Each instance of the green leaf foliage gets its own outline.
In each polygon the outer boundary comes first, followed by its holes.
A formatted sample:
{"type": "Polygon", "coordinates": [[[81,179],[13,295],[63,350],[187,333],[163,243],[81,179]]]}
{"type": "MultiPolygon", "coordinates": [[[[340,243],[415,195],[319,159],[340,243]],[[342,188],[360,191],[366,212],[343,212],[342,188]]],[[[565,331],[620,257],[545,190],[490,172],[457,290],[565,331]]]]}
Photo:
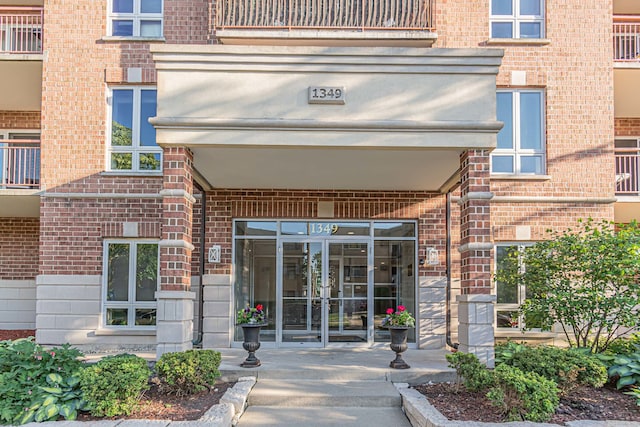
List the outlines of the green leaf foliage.
{"type": "Polygon", "coordinates": [[[163,354],[156,364],[155,369],[164,389],[171,393],[181,396],[196,393],[212,387],[220,376],[218,369],[221,361],[221,356],[219,352],[211,350],[188,350],[183,352],[167,353],[163,354]]]}
{"type": "Polygon", "coordinates": [[[508,421],[528,421],[541,422],[548,421],[554,413],[559,403],[559,391],[555,383],[533,372],[524,372],[517,368],[502,363],[494,369],[495,384],[487,394],[493,405],[502,409],[508,421]]]}
{"type": "Polygon", "coordinates": [[[543,377],[556,383],[564,395],[574,388],[580,385],[588,385],[594,387],[602,387],[608,379],[606,367],[600,360],[589,352],[574,348],[566,349],[550,346],[521,346],[518,351],[513,353],[511,358],[502,360],[504,364],[518,368],[526,372],[534,372],[543,377]]]}
{"type": "Polygon", "coordinates": [[[448,367],[456,369],[458,385],[462,382],[467,390],[472,391],[478,391],[486,389],[494,384],[492,373],[478,359],[475,355],[470,353],[457,352],[455,353],[447,354],[446,358],[449,363],[448,367]]]}
{"type": "Polygon", "coordinates": [[[129,354],[105,357],[105,358],[93,365],[89,366],[82,371],[80,377],[80,385],[88,407],[92,415],[100,417],[105,416],[110,417],[123,414],[128,415],[137,407],[140,397],[149,387],[148,383],[151,372],[146,361],[142,358],[129,354]]]}
{"type": "Polygon", "coordinates": [[[0,341],[0,402],[0,424],[22,424],[34,421],[44,421],[58,418],[61,405],[72,405],[79,410],[83,407],[77,376],[82,368],[82,363],[79,359],[83,353],[67,345],[46,349],[35,343],[33,338],[0,341]]]}
{"type": "Polygon", "coordinates": [[[616,228],[613,223],[605,221],[597,223],[590,219],[579,223],[577,229],[569,229],[563,232],[549,231],[549,239],[529,247],[519,255],[524,268],[518,268],[518,257],[516,253],[504,260],[507,267],[499,269],[495,279],[514,287],[524,282],[526,289],[526,299],[520,310],[525,319],[531,319],[527,326],[550,330],[555,323],[561,326],[570,345],[576,347],[590,347],[592,352],[602,352],[623,330],[640,328],[640,283],[637,279],[640,275],[640,228],[634,223],[616,228]]]}
{"type": "Polygon", "coordinates": [[[615,380],[617,379],[616,386],[619,389],[627,386],[639,384],[640,386],[640,349],[635,352],[630,354],[618,355],[612,356],[613,358],[608,369],[608,374],[610,379],[615,380]]]}

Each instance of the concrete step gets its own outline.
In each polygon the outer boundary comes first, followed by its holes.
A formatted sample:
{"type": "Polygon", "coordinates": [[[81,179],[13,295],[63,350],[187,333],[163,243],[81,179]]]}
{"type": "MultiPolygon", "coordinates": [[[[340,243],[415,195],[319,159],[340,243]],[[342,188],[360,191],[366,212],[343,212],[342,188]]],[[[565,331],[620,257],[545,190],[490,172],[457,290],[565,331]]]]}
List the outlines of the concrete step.
{"type": "Polygon", "coordinates": [[[348,407],[322,407],[288,408],[268,406],[250,406],[242,416],[237,426],[242,427],[280,427],[284,426],[291,427],[358,426],[367,427],[378,426],[401,427],[412,427],[400,407],[388,408],[378,408],[364,407],[358,408],[348,407]]]}
{"type": "Polygon", "coordinates": [[[401,397],[392,383],[385,381],[342,381],[288,380],[260,379],[253,388],[248,398],[248,406],[303,407],[397,407],[401,407],[401,397]]]}

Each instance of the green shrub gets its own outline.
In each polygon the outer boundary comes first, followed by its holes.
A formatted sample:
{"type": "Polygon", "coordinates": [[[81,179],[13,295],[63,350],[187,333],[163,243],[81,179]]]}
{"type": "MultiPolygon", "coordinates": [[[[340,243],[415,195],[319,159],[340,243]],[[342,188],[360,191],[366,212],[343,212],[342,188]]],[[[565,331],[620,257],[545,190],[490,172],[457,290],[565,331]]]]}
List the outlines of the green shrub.
{"type": "Polygon", "coordinates": [[[219,352],[211,350],[189,350],[184,352],[168,353],[163,354],[155,366],[156,371],[163,387],[169,392],[181,396],[196,393],[212,387],[215,383],[220,374],[218,370],[221,360],[221,356],[219,352]]]}
{"type": "Polygon", "coordinates": [[[513,353],[512,357],[503,363],[515,367],[526,372],[534,372],[556,383],[564,394],[579,385],[589,385],[593,387],[601,387],[607,382],[607,373],[606,368],[600,360],[588,352],[577,349],[563,349],[551,346],[538,346],[536,347],[527,347],[517,352],[513,353]]]}
{"type": "Polygon", "coordinates": [[[640,388],[636,386],[630,388],[630,391],[626,392],[625,393],[625,394],[630,395],[636,398],[636,402],[639,407],[640,405],[640,388]]]}
{"type": "Polygon", "coordinates": [[[528,347],[524,344],[517,343],[510,341],[495,345],[495,363],[497,364],[506,363],[512,359],[516,353],[518,353],[526,349],[528,347]]]}
{"type": "Polygon", "coordinates": [[[78,410],[83,410],[84,406],[76,376],[83,366],[79,358],[83,353],[67,344],[47,350],[35,343],[32,337],[18,340],[0,341],[0,423],[22,424],[33,421],[42,421],[55,419],[62,416],[68,419],[75,419],[78,410]]]}
{"type": "Polygon", "coordinates": [[[137,356],[129,354],[106,357],[93,365],[89,366],[82,371],[80,377],[80,384],[92,415],[100,417],[105,416],[110,417],[123,414],[128,415],[135,409],[141,396],[149,387],[148,383],[151,372],[145,360],[137,356]]]}
{"type": "Polygon", "coordinates": [[[446,358],[449,363],[448,366],[455,369],[458,377],[458,384],[462,378],[465,386],[469,391],[475,391],[484,390],[494,384],[492,372],[487,369],[478,359],[474,354],[468,353],[457,352],[455,353],[447,354],[446,358]]]}
{"type": "Polygon", "coordinates": [[[502,363],[495,368],[494,375],[496,384],[487,394],[493,405],[502,409],[508,421],[528,421],[541,422],[548,421],[554,413],[559,403],[559,391],[555,382],[542,377],[534,372],[524,372],[519,369],[502,363]]]}
{"type": "Polygon", "coordinates": [[[634,353],[625,355],[617,355],[614,357],[608,370],[609,379],[617,379],[616,386],[619,389],[627,386],[640,384],[640,350],[634,353]]]}

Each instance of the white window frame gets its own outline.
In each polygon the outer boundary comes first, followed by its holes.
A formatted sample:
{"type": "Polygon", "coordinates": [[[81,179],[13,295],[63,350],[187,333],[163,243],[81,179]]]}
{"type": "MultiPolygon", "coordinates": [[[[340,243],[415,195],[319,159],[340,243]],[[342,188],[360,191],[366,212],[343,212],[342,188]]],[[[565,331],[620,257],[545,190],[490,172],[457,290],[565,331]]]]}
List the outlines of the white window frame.
{"type": "Polygon", "coordinates": [[[141,0],[133,0],[133,13],[119,13],[113,12],[113,0],[108,0],[108,11],[107,15],[108,17],[107,28],[108,36],[113,36],[113,20],[133,20],[133,28],[132,35],[128,36],[114,36],[117,37],[133,37],[156,38],[162,38],[164,34],[164,0],[161,3],[161,13],[143,13],[140,11],[141,7],[141,0]],[[140,33],[140,22],[146,20],[159,20],[161,28],[160,32],[160,36],[155,37],[141,36],[140,33]]]}
{"type": "Polygon", "coordinates": [[[541,176],[546,174],[547,165],[546,158],[546,116],[545,112],[546,106],[546,99],[545,92],[540,89],[499,89],[496,93],[511,93],[513,98],[512,118],[513,136],[513,148],[509,149],[499,148],[494,149],[491,154],[491,175],[497,175],[541,176]],[[541,123],[541,149],[521,149],[521,142],[520,103],[520,93],[537,93],[541,95],[540,111],[541,123]],[[521,156],[541,156],[542,169],[539,173],[521,172],[521,156]],[[506,156],[513,156],[513,172],[493,172],[493,157],[501,155],[506,156]]]}
{"type": "MultiPolygon", "coordinates": [[[[503,331],[523,331],[526,327],[523,316],[518,314],[516,326],[508,327],[499,327],[497,319],[498,312],[503,311],[518,311],[521,305],[523,304],[526,297],[526,285],[522,283],[518,285],[517,292],[517,302],[513,303],[496,303],[495,313],[496,319],[496,330],[503,331]]],[[[497,273],[498,263],[498,247],[517,247],[518,251],[519,265],[520,269],[525,268],[522,262],[521,255],[526,248],[535,245],[536,242],[502,242],[494,246],[494,273],[497,273]]],[[[498,296],[497,280],[494,280],[494,294],[498,296]]],[[[535,329],[535,331],[540,331],[539,329],[535,329]]]]}
{"type": "MultiPolygon", "coordinates": [[[[106,97],[107,99],[107,129],[106,134],[107,138],[106,166],[105,170],[113,173],[124,174],[129,174],[134,173],[139,174],[158,175],[162,173],[163,149],[156,144],[155,146],[140,146],[141,101],[141,92],[145,90],[157,90],[156,86],[118,86],[108,88],[106,97]],[[112,139],[113,107],[113,92],[117,90],[133,90],[133,104],[132,108],[133,112],[132,123],[132,146],[112,146],[112,139]],[[132,153],[132,167],[130,170],[124,169],[111,169],[111,155],[114,153],[132,153]],[[140,169],[140,153],[149,153],[160,154],[160,168],[156,170],[150,170],[140,169]]],[[[156,99],[156,109],[157,107],[157,97],[156,99]]]]}
{"type": "Polygon", "coordinates": [[[489,30],[491,38],[495,38],[492,32],[492,24],[495,23],[505,22],[512,23],[512,28],[513,30],[511,39],[516,39],[537,40],[545,38],[545,0],[540,0],[540,15],[520,15],[520,0],[511,0],[512,4],[512,15],[494,15],[493,13],[491,0],[490,1],[489,7],[490,9],[489,30]],[[523,39],[520,35],[520,23],[540,23],[540,38],[525,37],[523,39]]]}
{"type": "MultiPolygon", "coordinates": [[[[104,239],[103,244],[102,305],[101,315],[102,317],[101,326],[108,329],[143,330],[155,330],[157,325],[146,326],[142,325],[135,325],[135,309],[157,309],[157,300],[151,301],[135,301],[136,279],[137,244],[154,244],[159,246],[159,240],[155,239],[104,239]],[[128,301],[107,301],[108,277],[108,249],[110,244],[128,244],[130,248],[129,265],[128,301]],[[107,325],[107,309],[128,309],[128,315],[127,325],[107,325]]],[[[159,291],[160,277],[160,250],[158,246],[157,273],[157,278],[156,291],[159,291]]]]}

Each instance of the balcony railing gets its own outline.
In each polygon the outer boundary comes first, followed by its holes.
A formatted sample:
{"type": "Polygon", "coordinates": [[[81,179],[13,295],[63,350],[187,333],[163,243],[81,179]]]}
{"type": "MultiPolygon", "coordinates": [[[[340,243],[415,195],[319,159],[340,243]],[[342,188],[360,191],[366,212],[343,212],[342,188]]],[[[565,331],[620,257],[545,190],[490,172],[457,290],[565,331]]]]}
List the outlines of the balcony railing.
{"type": "Polygon", "coordinates": [[[614,61],[619,62],[640,62],[640,16],[616,16],[614,19],[613,29],[614,37],[614,61]]]}
{"type": "Polygon", "coordinates": [[[36,189],[40,187],[40,140],[12,140],[0,139],[0,189],[36,189]]]}
{"type": "Polygon", "coordinates": [[[25,54],[42,53],[42,33],[43,11],[43,7],[4,7],[0,6],[0,53],[25,54]]]}
{"type": "Polygon", "coordinates": [[[434,0],[221,0],[217,2],[216,19],[216,29],[250,29],[273,30],[310,29],[375,30],[412,30],[433,31],[433,16],[434,0]]]}

